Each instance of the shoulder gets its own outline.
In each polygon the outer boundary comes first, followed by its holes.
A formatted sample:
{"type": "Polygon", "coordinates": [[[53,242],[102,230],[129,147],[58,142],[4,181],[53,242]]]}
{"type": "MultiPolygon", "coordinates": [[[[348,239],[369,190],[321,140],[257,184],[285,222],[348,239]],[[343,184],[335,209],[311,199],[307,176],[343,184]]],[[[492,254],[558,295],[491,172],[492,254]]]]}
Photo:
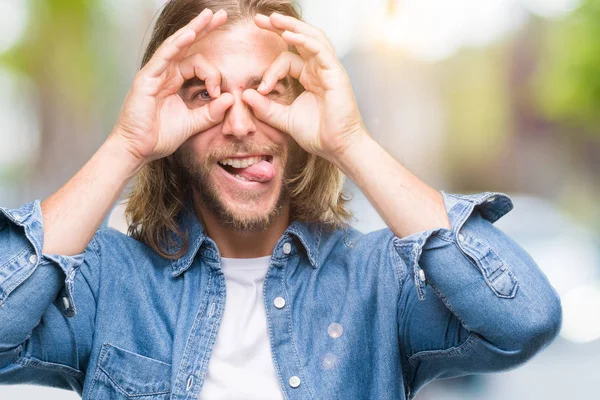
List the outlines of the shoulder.
{"type": "Polygon", "coordinates": [[[85,256],[86,262],[89,258],[100,264],[102,270],[111,270],[115,268],[121,269],[126,268],[130,271],[134,269],[153,267],[159,267],[170,265],[171,261],[164,258],[159,255],[149,246],[144,243],[113,228],[104,228],[97,231],[86,249],[85,256]]]}
{"type": "Polygon", "coordinates": [[[348,225],[334,229],[330,229],[325,226],[322,226],[319,243],[320,251],[325,253],[333,251],[353,249],[355,251],[380,251],[387,248],[391,248],[392,242],[395,236],[391,230],[386,228],[366,233],[364,233],[348,225]]]}
{"type": "Polygon", "coordinates": [[[389,228],[382,229],[366,233],[364,233],[350,226],[346,226],[332,230],[323,227],[318,245],[321,261],[325,262],[332,257],[336,259],[341,259],[358,268],[363,268],[369,271],[376,271],[382,269],[389,270],[389,265],[394,265],[397,272],[402,273],[399,269],[400,258],[395,250],[393,243],[395,236],[389,228]]]}

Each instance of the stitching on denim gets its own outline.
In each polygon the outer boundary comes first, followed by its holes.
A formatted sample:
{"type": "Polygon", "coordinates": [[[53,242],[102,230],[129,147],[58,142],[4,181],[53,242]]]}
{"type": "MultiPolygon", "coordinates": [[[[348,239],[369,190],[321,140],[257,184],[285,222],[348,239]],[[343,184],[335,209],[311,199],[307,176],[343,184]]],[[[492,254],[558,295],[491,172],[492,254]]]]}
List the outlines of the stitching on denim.
{"type": "Polygon", "coordinates": [[[276,372],[282,385],[282,391],[286,399],[290,398],[288,397],[287,389],[282,376],[280,366],[275,355],[274,343],[272,342],[273,334],[273,329],[270,316],[271,311],[267,303],[267,297],[266,291],[268,279],[267,278],[271,275],[271,271],[277,268],[274,261],[271,261],[271,264],[264,279],[263,292],[263,300],[265,304],[265,308],[267,317],[267,324],[269,336],[269,340],[271,345],[272,351],[272,358],[275,366],[276,372]]]}
{"type": "Polygon", "coordinates": [[[200,309],[197,313],[189,335],[187,337],[183,355],[181,358],[180,363],[178,367],[178,371],[182,371],[182,373],[177,374],[176,381],[172,387],[177,387],[181,384],[185,374],[187,373],[183,366],[189,363],[189,358],[191,342],[195,337],[198,327],[201,323],[201,319],[207,310],[210,296],[210,291],[212,283],[213,275],[209,272],[205,295],[200,304],[200,309]]]}
{"type": "Polygon", "coordinates": [[[0,207],[0,213],[4,215],[8,219],[16,225],[20,227],[24,227],[24,222],[29,219],[35,210],[37,203],[39,203],[39,200],[36,200],[32,203],[28,203],[23,206],[26,212],[22,216],[22,220],[18,221],[15,219],[10,211],[17,211],[15,210],[9,210],[8,208],[0,207]]]}
{"type": "Polygon", "coordinates": [[[166,394],[170,393],[170,389],[165,391],[159,391],[139,393],[130,393],[120,386],[112,376],[101,366],[99,367],[102,371],[115,387],[116,389],[124,395],[128,397],[138,397],[156,395],[162,394],[166,394]]]}
{"type": "Polygon", "coordinates": [[[92,382],[87,392],[90,397],[93,392],[93,388],[94,389],[99,378],[100,370],[100,366],[102,363],[108,349],[108,345],[111,345],[107,342],[106,342],[102,344],[102,345],[100,353],[98,357],[96,368],[92,382]]]}
{"type": "Polygon", "coordinates": [[[59,370],[65,373],[78,379],[84,378],[85,374],[81,371],[67,365],[58,364],[30,358],[23,357],[19,357],[14,361],[24,367],[33,367],[39,369],[48,370],[52,371],[55,370],[59,370]]]}
{"type": "MultiPolygon", "coordinates": [[[[213,346],[216,339],[216,329],[215,331],[216,324],[213,324],[210,333],[209,331],[208,339],[206,345],[206,349],[200,363],[200,370],[205,372],[208,367],[209,354],[212,354],[213,346]]],[[[222,293],[224,285],[219,288],[219,293],[216,293],[218,301],[218,307],[217,312],[220,313],[222,312],[224,306],[221,300],[223,298],[222,293]]],[[[206,307],[204,311],[208,310],[210,312],[209,306],[210,290],[207,293],[206,307]]],[[[203,375],[199,380],[199,384],[195,387],[199,388],[201,383],[203,387],[204,379],[204,372],[203,375]]],[[[220,279],[216,272],[212,277],[215,281],[215,287],[217,284],[216,279],[220,279]]],[[[200,326],[200,322],[194,331],[194,338],[196,335],[196,331],[200,326]]],[[[208,318],[206,322],[208,323],[208,318]]]]}
{"type": "Polygon", "coordinates": [[[453,239],[444,235],[441,235],[436,232],[431,236],[435,236],[440,239],[450,243],[453,243],[454,241],[453,239]]]}
{"type": "Polygon", "coordinates": [[[165,366],[169,367],[173,366],[172,365],[153,358],[149,357],[136,353],[133,352],[120,347],[113,344],[112,343],[110,347],[111,347],[119,351],[121,351],[130,355],[154,362],[165,365],[165,366]]]}
{"type": "Polygon", "coordinates": [[[30,252],[29,247],[30,246],[26,246],[16,255],[14,256],[6,262],[4,264],[0,265],[0,270],[1,270],[7,267],[16,262],[16,260],[23,256],[24,253],[30,252]]]}
{"type": "Polygon", "coordinates": [[[431,284],[433,285],[430,285],[436,294],[448,309],[457,319],[464,328],[470,331],[470,330],[467,323],[458,315],[456,311],[445,295],[436,287],[438,286],[431,284]]]}
{"type": "MultiPolygon", "coordinates": [[[[200,365],[200,371],[204,371],[208,368],[209,356],[212,352],[215,343],[218,330],[216,322],[212,326],[207,343],[207,350],[205,352],[200,365]]],[[[220,285],[219,289],[218,298],[218,303],[217,314],[222,315],[225,305],[221,299],[225,296],[220,295],[225,287],[224,277],[225,276],[221,275],[216,277],[223,280],[223,285],[220,285]]],[[[203,386],[204,378],[204,373],[199,381],[203,386]]],[[[195,387],[199,388],[200,384],[195,387]]],[[[198,395],[195,392],[194,395],[198,395]]]]}
{"type": "Polygon", "coordinates": [[[457,346],[451,347],[447,349],[437,350],[429,350],[423,351],[416,353],[409,358],[409,362],[414,366],[417,362],[432,359],[446,357],[451,357],[460,356],[464,355],[473,349],[475,345],[478,338],[477,334],[472,331],[464,342],[457,346]]]}
{"type": "MultiPolygon", "coordinates": [[[[96,237],[93,237],[89,247],[95,253],[97,260],[98,258],[98,263],[97,268],[101,266],[102,265],[101,256],[99,250],[99,245],[97,241],[96,237]],[[93,248],[96,247],[98,248],[93,248]]],[[[78,269],[80,273],[83,277],[93,297],[96,304],[98,303],[96,295],[88,279],[83,271],[83,269],[78,268],[78,269]]],[[[73,302],[73,308],[75,308],[75,302],[73,302]]]]}
{"type": "Polygon", "coordinates": [[[397,252],[393,242],[394,237],[392,234],[389,244],[388,249],[390,257],[392,264],[392,269],[396,277],[397,284],[398,290],[398,301],[400,298],[400,293],[402,292],[404,281],[408,273],[406,270],[406,266],[402,259],[397,252]]]}
{"type": "Polygon", "coordinates": [[[504,298],[508,299],[513,298],[516,294],[517,288],[519,283],[515,275],[511,272],[509,268],[505,266],[504,262],[488,244],[473,237],[470,238],[481,246],[484,247],[492,253],[502,264],[497,268],[499,269],[504,267],[507,272],[514,280],[514,286],[509,295],[502,294],[498,291],[493,284],[498,277],[503,274],[499,274],[494,280],[490,280],[490,276],[497,271],[496,270],[492,271],[488,277],[478,257],[478,252],[476,248],[467,243],[468,244],[463,243],[464,250],[458,242],[456,244],[463,255],[467,257],[476,267],[483,277],[486,284],[495,295],[500,298],[504,298]]]}
{"type": "MultiPolygon", "coordinates": [[[[38,265],[36,265],[29,270],[25,276],[15,282],[6,289],[5,289],[3,294],[4,298],[7,298],[10,294],[15,289],[19,286],[33,274],[39,265],[39,262],[38,265]]],[[[22,270],[18,269],[6,278],[6,280],[8,280],[20,271],[22,270]]],[[[21,254],[29,252],[27,251],[23,251],[21,254]]],[[[28,248],[24,249],[28,250],[28,248]]],[[[34,248],[34,252],[35,254],[35,250],[34,248]]]]}
{"type": "MultiPolygon", "coordinates": [[[[398,282],[398,294],[396,302],[397,310],[398,323],[396,324],[398,328],[398,345],[400,350],[404,347],[401,343],[399,325],[401,320],[400,315],[405,314],[405,308],[400,303],[401,298],[404,288],[405,281],[410,278],[411,275],[408,271],[406,265],[398,253],[394,245],[394,236],[392,236],[392,245],[390,249],[393,258],[396,258],[403,266],[404,273],[401,279],[397,276],[398,282]]],[[[409,385],[411,373],[409,368],[408,357],[406,357],[406,352],[401,350],[401,354],[404,353],[404,357],[401,360],[401,367],[405,388],[405,397],[409,394],[411,390],[409,385]]]]}
{"type": "Polygon", "coordinates": [[[292,345],[292,347],[294,350],[296,361],[297,366],[302,382],[306,382],[307,391],[311,399],[313,399],[316,397],[312,391],[312,387],[307,379],[303,369],[300,363],[299,352],[296,345],[294,338],[292,327],[292,320],[291,316],[292,310],[292,303],[291,298],[288,293],[285,286],[284,282],[285,272],[287,265],[288,261],[282,265],[281,272],[281,282],[285,295],[288,299],[289,306],[286,313],[288,321],[288,331],[292,345]]]}
{"type": "Polygon", "coordinates": [[[319,224],[318,226],[315,253],[316,253],[315,257],[315,261],[316,267],[320,267],[320,247],[323,229],[323,226],[319,224]]]}

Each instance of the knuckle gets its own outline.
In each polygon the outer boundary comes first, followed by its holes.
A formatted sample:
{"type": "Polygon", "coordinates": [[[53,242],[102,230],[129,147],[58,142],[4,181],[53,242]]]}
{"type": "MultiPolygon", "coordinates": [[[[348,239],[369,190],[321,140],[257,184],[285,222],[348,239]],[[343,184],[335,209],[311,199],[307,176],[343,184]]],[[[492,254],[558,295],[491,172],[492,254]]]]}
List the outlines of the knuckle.
{"type": "Polygon", "coordinates": [[[204,60],[203,56],[199,53],[195,53],[191,56],[191,60],[195,65],[202,64],[204,60]]]}
{"type": "Polygon", "coordinates": [[[145,75],[145,71],[139,71],[135,76],[132,83],[132,88],[135,89],[139,89],[145,86],[147,82],[147,79],[145,75]]]}

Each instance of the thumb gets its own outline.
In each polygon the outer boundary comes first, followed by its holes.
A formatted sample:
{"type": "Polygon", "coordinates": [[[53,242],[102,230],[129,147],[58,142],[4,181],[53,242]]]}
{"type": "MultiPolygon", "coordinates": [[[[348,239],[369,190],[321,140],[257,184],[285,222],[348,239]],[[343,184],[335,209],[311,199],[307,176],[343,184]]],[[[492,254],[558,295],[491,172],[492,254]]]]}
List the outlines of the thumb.
{"type": "Polygon", "coordinates": [[[273,101],[264,96],[253,89],[246,89],[242,95],[242,100],[248,104],[252,109],[257,118],[263,121],[269,125],[284,132],[289,133],[288,124],[289,106],[273,101]]]}
{"type": "Polygon", "coordinates": [[[227,109],[233,104],[234,100],[233,96],[229,93],[223,93],[217,98],[205,105],[196,109],[190,110],[191,128],[192,133],[203,131],[221,122],[224,118],[227,109]]]}

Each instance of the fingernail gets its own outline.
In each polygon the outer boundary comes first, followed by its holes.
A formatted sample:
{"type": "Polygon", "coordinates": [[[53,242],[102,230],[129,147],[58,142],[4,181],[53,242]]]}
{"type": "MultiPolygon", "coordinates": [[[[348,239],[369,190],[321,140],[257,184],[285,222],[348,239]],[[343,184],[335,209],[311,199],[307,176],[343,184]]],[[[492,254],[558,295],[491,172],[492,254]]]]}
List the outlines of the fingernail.
{"type": "Polygon", "coordinates": [[[261,82],[257,89],[258,92],[259,90],[259,92],[265,89],[265,85],[266,86],[264,82],[261,82]]]}
{"type": "Polygon", "coordinates": [[[215,89],[215,93],[218,98],[220,95],[220,88],[218,85],[215,89]]]}
{"type": "Polygon", "coordinates": [[[225,10],[221,8],[221,9],[217,11],[218,12],[214,14],[216,15],[217,14],[221,14],[225,13],[225,10]]]}
{"type": "Polygon", "coordinates": [[[206,8],[199,14],[201,15],[205,15],[211,12],[212,11],[208,8],[206,8]]]}

